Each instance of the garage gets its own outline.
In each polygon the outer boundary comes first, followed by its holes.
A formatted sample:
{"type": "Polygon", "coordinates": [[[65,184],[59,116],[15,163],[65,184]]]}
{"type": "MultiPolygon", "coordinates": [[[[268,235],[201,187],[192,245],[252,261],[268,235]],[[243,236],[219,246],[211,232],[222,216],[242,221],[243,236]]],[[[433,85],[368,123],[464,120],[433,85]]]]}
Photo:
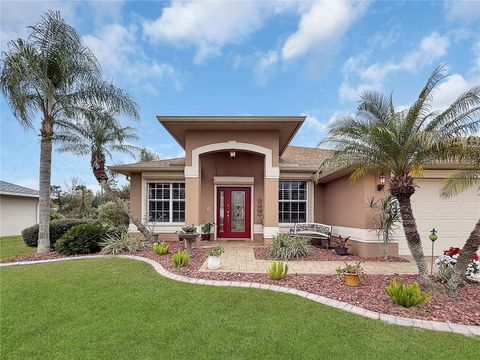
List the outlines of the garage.
{"type": "MultiPolygon", "coordinates": [[[[422,178],[417,179],[416,183],[418,187],[415,194],[412,197],[412,206],[417,225],[422,241],[423,248],[426,256],[431,254],[432,244],[428,237],[433,227],[437,230],[438,239],[435,243],[435,247],[434,256],[440,255],[444,249],[451,247],[462,247],[480,217],[480,195],[477,186],[470,187],[465,191],[454,197],[447,199],[440,199],[439,193],[444,179],[450,173],[445,170],[427,170],[422,178]]],[[[411,255],[402,230],[399,234],[399,255],[411,255]]]]}

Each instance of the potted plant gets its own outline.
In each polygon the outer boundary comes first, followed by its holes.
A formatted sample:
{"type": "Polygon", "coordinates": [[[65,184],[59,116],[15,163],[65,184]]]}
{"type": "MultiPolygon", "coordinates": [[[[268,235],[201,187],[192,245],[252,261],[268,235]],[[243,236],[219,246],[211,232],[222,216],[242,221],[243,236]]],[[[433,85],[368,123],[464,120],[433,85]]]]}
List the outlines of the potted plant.
{"type": "Polygon", "coordinates": [[[212,270],[216,270],[220,268],[221,264],[220,260],[220,256],[225,252],[224,247],[221,245],[217,245],[208,252],[207,264],[207,268],[212,270]]]}
{"type": "Polygon", "coordinates": [[[186,225],[182,227],[182,231],[185,233],[190,234],[194,234],[196,231],[196,226],[192,224],[190,225],[186,225]]]}
{"type": "Polygon", "coordinates": [[[361,265],[361,260],[354,265],[345,263],[345,267],[342,268],[340,267],[337,268],[336,271],[339,275],[343,274],[345,279],[345,284],[349,286],[357,286],[360,282],[360,274],[361,276],[364,272],[364,271],[361,265]]]}
{"type": "Polygon", "coordinates": [[[203,241],[209,241],[211,237],[211,231],[214,225],[214,223],[206,223],[201,226],[202,233],[201,237],[203,241]]]}
{"type": "Polygon", "coordinates": [[[348,248],[346,245],[347,242],[350,238],[350,236],[343,238],[342,236],[338,236],[337,243],[338,241],[338,244],[336,248],[335,246],[335,250],[337,254],[343,256],[348,255],[348,248]]]}

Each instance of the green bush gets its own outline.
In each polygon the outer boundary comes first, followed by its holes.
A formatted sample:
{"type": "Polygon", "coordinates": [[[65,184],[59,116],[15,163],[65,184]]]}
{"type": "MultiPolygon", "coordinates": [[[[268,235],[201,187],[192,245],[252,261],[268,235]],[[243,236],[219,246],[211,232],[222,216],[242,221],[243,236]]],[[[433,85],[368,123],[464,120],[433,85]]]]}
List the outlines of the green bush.
{"type": "Polygon", "coordinates": [[[113,255],[124,252],[133,253],[137,252],[141,248],[142,244],[142,240],[138,237],[129,235],[127,231],[123,231],[125,232],[108,234],[99,245],[103,248],[100,252],[102,254],[113,254],[113,255]]]}
{"type": "Polygon", "coordinates": [[[107,231],[101,226],[94,224],[81,224],[83,225],[78,225],[72,228],[57,241],[55,247],[58,252],[66,255],[94,253],[100,251],[100,244],[107,234],[107,231]]]}
{"type": "MultiPolygon", "coordinates": [[[[50,245],[52,249],[55,247],[55,242],[59,239],[69,230],[73,227],[79,225],[84,224],[88,222],[87,220],[77,219],[59,219],[50,221],[50,245]]],[[[24,241],[27,246],[33,247],[37,247],[38,241],[38,236],[39,228],[38,224],[33,226],[26,228],[22,231],[22,236],[24,241]]]]}
{"type": "Polygon", "coordinates": [[[303,257],[312,254],[313,248],[308,238],[303,236],[295,235],[291,235],[287,233],[281,233],[274,237],[271,244],[267,245],[268,255],[272,258],[282,260],[290,260],[288,259],[303,257]]]}
{"type": "Polygon", "coordinates": [[[128,218],[121,208],[113,201],[109,201],[102,204],[98,207],[98,220],[100,224],[107,228],[111,228],[128,227],[129,222],[128,218]]]}
{"type": "Polygon", "coordinates": [[[53,209],[50,213],[50,221],[54,220],[63,219],[65,218],[65,216],[59,212],[54,210],[53,209]]]}
{"type": "Polygon", "coordinates": [[[281,262],[273,261],[270,267],[268,268],[267,273],[268,277],[272,280],[280,280],[286,277],[288,273],[288,264],[286,263],[281,262]]]}
{"type": "Polygon", "coordinates": [[[153,245],[153,249],[155,253],[160,255],[164,255],[168,254],[170,248],[169,244],[165,242],[160,242],[162,243],[154,243],[153,245]]]}
{"type": "Polygon", "coordinates": [[[179,251],[172,255],[172,262],[175,267],[183,267],[188,265],[190,261],[190,257],[186,252],[184,249],[183,251],[179,251]]]}
{"type": "Polygon", "coordinates": [[[431,298],[431,294],[422,291],[418,283],[416,282],[410,285],[405,285],[402,280],[398,283],[395,277],[385,289],[387,293],[393,301],[395,303],[401,306],[405,307],[409,307],[421,305],[427,303],[431,298]]]}
{"type": "Polygon", "coordinates": [[[208,252],[208,256],[217,257],[221,256],[225,251],[223,246],[221,245],[217,245],[208,252]]]}

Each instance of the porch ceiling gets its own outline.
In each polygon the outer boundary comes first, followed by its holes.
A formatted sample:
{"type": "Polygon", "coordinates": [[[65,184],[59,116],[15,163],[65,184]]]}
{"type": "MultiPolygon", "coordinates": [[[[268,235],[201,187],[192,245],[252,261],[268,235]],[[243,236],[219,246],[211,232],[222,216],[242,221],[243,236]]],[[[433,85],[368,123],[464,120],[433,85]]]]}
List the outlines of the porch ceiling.
{"type": "Polygon", "coordinates": [[[158,120],[178,143],[185,149],[185,135],[188,130],[204,130],[208,131],[215,130],[277,130],[279,134],[279,144],[280,156],[284,152],[293,137],[306,118],[305,116],[157,116],[158,120]]]}

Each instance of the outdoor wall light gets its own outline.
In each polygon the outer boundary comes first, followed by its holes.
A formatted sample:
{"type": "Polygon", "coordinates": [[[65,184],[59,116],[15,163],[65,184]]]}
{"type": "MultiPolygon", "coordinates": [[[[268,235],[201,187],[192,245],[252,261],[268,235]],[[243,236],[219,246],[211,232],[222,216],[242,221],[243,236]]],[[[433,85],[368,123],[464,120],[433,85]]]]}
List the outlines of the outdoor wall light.
{"type": "Polygon", "coordinates": [[[234,151],[230,151],[230,157],[231,159],[235,159],[236,155],[236,152],[234,151]]]}
{"type": "Polygon", "coordinates": [[[384,189],[385,183],[386,178],[383,172],[379,175],[379,181],[377,185],[377,189],[378,191],[382,191],[384,189]]]}

